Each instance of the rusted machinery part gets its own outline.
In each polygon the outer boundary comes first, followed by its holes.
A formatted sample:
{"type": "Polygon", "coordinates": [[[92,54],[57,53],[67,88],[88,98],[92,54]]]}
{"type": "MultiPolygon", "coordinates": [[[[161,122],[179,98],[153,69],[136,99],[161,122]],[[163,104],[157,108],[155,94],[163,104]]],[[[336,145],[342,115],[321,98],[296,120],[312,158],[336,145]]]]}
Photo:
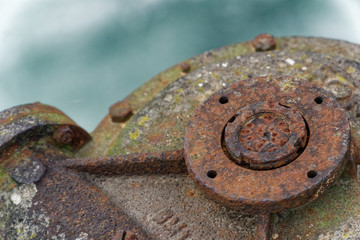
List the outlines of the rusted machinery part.
{"type": "Polygon", "coordinates": [[[297,157],[304,149],[308,139],[308,129],[302,115],[295,109],[278,102],[261,101],[256,103],[251,104],[240,109],[236,113],[225,126],[223,143],[231,157],[240,165],[252,169],[263,170],[277,168],[289,163],[297,157]]]}
{"type": "MultiPolygon", "coordinates": [[[[113,105],[108,116],[102,121],[92,135],[94,140],[78,153],[74,153],[88,138],[77,145],[73,139],[78,129],[74,123],[61,113],[56,115],[56,120],[63,119],[67,124],[57,124],[40,134],[27,128],[26,133],[3,141],[2,163],[23,160],[17,171],[12,172],[11,186],[29,187],[36,184],[35,194],[30,208],[15,207],[5,222],[8,236],[31,236],[17,231],[35,227],[39,237],[62,237],[75,238],[82,234],[94,239],[185,239],[189,238],[204,239],[218,234],[225,239],[244,238],[254,235],[255,229],[251,229],[254,224],[246,225],[249,230],[240,233],[234,216],[244,219],[243,212],[221,207],[225,205],[240,209],[250,206],[249,211],[258,214],[257,239],[268,239],[272,223],[269,213],[296,206],[309,201],[324,192],[342,170],[346,153],[354,168],[359,161],[358,141],[360,133],[359,87],[360,83],[359,45],[333,40],[314,38],[274,38],[264,34],[253,41],[225,47],[199,55],[163,72],[149,81],[124,100],[113,105]],[[206,130],[202,125],[187,134],[193,135],[192,142],[197,143],[203,142],[202,146],[189,144],[190,138],[186,137],[185,142],[188,149],[195,149],[213,160],[201,165],[199,156],[188,152],[195,164],[189,167],[192,176],[219,204],[207,199],[190,180],[179,180],[186,169],[183,150],[185,129],[189,120],[197,118],[194,112],[200,105],[207,110],[201,114],[204,122],[217,118],[220,122],[213,122],[206,130]],[[259,206],[249,200],[230,201],[236,196],[227,195],[223,188],[230,192],[240,188],[256,188],[255,175],[262,175],[263,183],[252,193],[261,195],[261,189],[273,184],[279,196],[269,200],[267,195],[257,199],[259,206]],[[171,188],[165,191],[167,181],[161,181],[162,200],[158,200],[157,191],[131,195],[142,185],[152,187],[152,180],[161,178],[176,179],[171,188]],[[285,172],[294,170],[295,166],[300,167],[293,180],[288,173],[289,185],[279,185],[285,172]],[[350,140],[349,123],[337,104],[335,97],[350,116],[352,152],[347,151],[350,140]],[[241,135],[239,125],[258,129],[260,134],[241,135]],[[325,154],[329,159],[320,163],[320,159],[304,159],[307,154],[317,156],[325,154]],[[240,155],[236,149],[240,142],[249,148],[245,155],[240,155]],[[236,171],[250,174],[235,185],[236,171]],[[234,99],[240,99],[239,93],[249,93],[254,97],[249,96],[233,105],[234,99]],[[308,81],[333,93],[335,98],[329,97],[328,93],[310,85],[308,81]],[[242,119],[243,112],[251,109],[254,118],[242,119]],[[297,76],[295,77],[256,78],[263,75],[280,75],[297,76]],[[340,131],[333,136],[337,141],[326,141],[336,127],[340,131]],[[262,152],[266,144],[273,144],[273,150],[267,153],[262,152]],[[288,102],[286,96],[292,99],[297,94],[304,94],[299,100],[288,102]],[[167,200],[174,197],[187,201],[178,204],[167,200]],[[208,132],[214,131],[216,138],[197,133],[203,131],[208,132]],[[111,181],[114,188],[107,188],[102,183],[111,181]],[[131,188],[123,188],[123,182],[129,180],[131,188]],[[145,177],[140,184],[131,178],[145,177]],[[274,138],[275,145],[271,142],[273,133],[282,133],[274,138]],[[32,174],[17,178],[30,169],[32,174]],[[332,119],[341,119],[327,128],[332,119]],[[212,101],[214,105],[208,109],[204,106],[212,101]],[[230,95],[219,102],[224,92],[230,95]],[[272,80],[283,85],[269,85],[272,80]],[[105,152],[111,156],[95,157],[105,152]],[[39,224],[46,217],[48,225],[39,224]],[[206,141],[213,141],[214,145],[206,146],[206,141]],[[294,148],[284,142],[296,143],[294,148]],[[312,135],[317,132],[325,139],[312,135]],[[322,102],[316,99],[319,95],[323,97],[322,102]],[[225,165],[219,165],[219,160],[224,160],[225,165]],[[328,118],[317,113],[330,114],[328,118]],[[306,81],[293,81],[299,77],[306,81]],[[315,165],[305,163],[315,160],[315,165]],[[92,173],[97,175],[86,175],[81,172],[92,173]],[[234,83],[235,92],[229,86],[234,83]],[[238,143],[236,137],[244,137],[238,143]],[[273,206],[276,200],[280,206],[273,206]],[[270,129],[271,124],[278,126],[270,129]],[[251,85],[242,88],[246,83],[251,85]],[[287,189],[287,193],[280,190],[287,189]]],[[[35,120],[53,115],[53,110],[45,109],[37,111],[51,114],[36,114],[35,120]]],[[[13,116],[22,119],[21,115],[27,112],[15,110],[13,116]]]]}
{"type": "Polygon", "coordinates": [[[38,103],[22,105],[8,109],[4,111],[0,112],[0,138],[1,162],[16,182],[23,184],[27,184],[40,181],[46,170],[45,163],[36,158],[32,153],[34,150],[30,149],[23,152],[20,157],[12,158],[5,155],[11,155],[23,145],[31,145],[37,139],[41,139],[47,136],[51,136],[55,145],[62,146],[66,146],[71,149],[77,150],[92,138],[87,132],[77,125],[68,117],[56,108],[36,102],[38,103]]]}
{"type": "Polygon", "coordinates": [[[271,238],[271,215],[269,214],[260,214],[256,217],[258,218],[258,223],[256,233],[256,240],[270,240],[271,238]]]}
{"type": "Polygon", "coordinates": [[[61,162],[61,166],[79,171],[103,175],[138,174],[160,174],[183,173],[187,172],[184,160],[184,154],[183,150],[175,150],[173,151],[167,151],[159,153],[149,153],[135,154],[119,155],[104,157],[100,157],[80,159],[69,159],[61,162]]]}
{"type": "Polygon", "coordinates": [[[79,175],[62,167],[58,167],[59,163],[72,156],[75,151],[91,139],[90,135],[60,111],[50,106],[39,103],[34,103],[8,109],[0,113],[1,127],[0,131],[1,153],[0,164],[8,171],[0,180],[9,175],[15,183],[5,182],[1,183],[6,185],[10,183],[13,189],[16,185],[30,186],[36,183],[36,194],[31,201],[43,204],[33,204],[26,209],[18,207],[7,213],[8,220],[5,224],[5,236],[9,239],[20,237],[22,233],[12,227],[12,223],[30,224],[29,231],[33,228],[37,229],[36,234],[30,231],[31,236],[40,239],[47,239],[56,236],[57,231],[66,231],[66,237],[74,239],[82,232],[91,232],[94,238],[110,238],[118,231],[128,231],[136,233],[137,239],[147,239],[146,234],[119,208],[112,203],[105,194],[92,186],[79,175]],[[49,223],[46,227],[42,225],[41,220],[45,215],[49,223]]]}
{"type": "Polygon", "coordinates": [[[205,190],[207,194],[221,203],[252,213],[265,213],[276,212],[302,205],[316,198],[333,183],[336,177],[340,175],[345,163],[345,157],[349,148],[350,132],[350,126],[347,114],[339,105],[335,98],[325,91],[312,85],[308,82],[291,77],[270,76],[250,79],[238,82],[225,89],[214,94],[197,110],[188,124],[185,135],[185,157],[189,172],[196,182],[205,190]],[[224,141],[224,128],[226,140],[228,134],[241,135],[244,128],[255,120],[269,116],[263,113],[277,114],[281,121],[276,122],[281,130],[272,129],[271,120],[264,124],[270,129],[253,126],[255,131],[260,131],[257,136],[248,137],[246,143],[242,142],[242,138],[232,138],[228,141],[224,141]],[[232,158],[228,151],[234,149],[232,144],[237,141],[237,146],[250,148],[243,151],[245,156],[237,156],[250,166],[245,166],[232,158]],[[280,135],[288,131],[291,135],[284,135],[285,140],[280,148],[274,135],[280,135]],[[275,160],[271,163],[271,169],[262,167],[267,158],[275,160]],[[293,115],[278,111],[283,107],[288,107],[293,115]],[[308,126],[308,131],[301,123],[298,111],[308,126]],[[255,171],[251,162],[246,162],[249,157],[256,162],[255,171]],[[258,143],[265,144],[260,148],[249,149],[258,143]],[[303,130],[308,132],[309,139],[305,148],[306,135],[303,130]],[[240,124],[238,128],[228,128],[229,125],[240,124]],[[267,141],[266,130],[272,134],[267,141]],[[292,149],[298,144],[302,145],[297,150],[292,149]],[[244,118],[239,114],[239,109],[244,112],[244,118]],[[241,118],[241,122],[234,120],[234,117],[241,118]],[[299,142],[298,137],[305,138],[299,142]],[[290,160],[285,162],[281,159],[290,160]]]}
{"type": "Polygon", "coordinates": [[[74,149],[78,149],[91,139],[91,136],[68,117],[54,107],[36,102],[36,103],[17,106],[0,112],[0,149],[4,148],[6,144],[10,144],[24,138],[24,135],[28,134],[32,137],[36,135],[41,138],[45,134],[53,134],[56,141],[61,144],[66,144],[70,146],[74,149]]]}
{"type": "Polygon", "coordinates": [[[235,83],[229,87],[214,94],[195,112],[193,117],[188,124],[185,135],[185,157],[189,172],[198,185],[204,189],[207,194],[222,204],[237,208],[247,212],[259,214],[257,239],[270,239],[270,213],[296,207],[313,200],[323,193],[335,180],[343,170],[350,144],[350,124],[347,114],[339,105],[336,99],[327,92],[312,85],[308,82],[291,77],[271,76],[250,79],[235,83]]]}

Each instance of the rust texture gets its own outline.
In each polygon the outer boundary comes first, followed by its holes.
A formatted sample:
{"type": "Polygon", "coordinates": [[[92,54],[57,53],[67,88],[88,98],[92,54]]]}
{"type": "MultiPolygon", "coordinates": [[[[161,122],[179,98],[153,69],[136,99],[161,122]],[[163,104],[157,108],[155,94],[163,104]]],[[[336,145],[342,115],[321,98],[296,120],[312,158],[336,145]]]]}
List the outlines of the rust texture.
{"type": "Polygon", "coordinates": [[[256,51],[266,51],[273,50],[276,48],[276,44],[274,36],[265,33],[257,36],[256,36],[252,42],[253,46],[254,47],[256,51]]]}
{"type": "Polygon", "coordinates": [[[271,238],[271,218],[270,214],[261,214],[256,218],[258,218],[258,222],[256,234],[256,240],[270,240],[271,238]]]}
{"type": "MultiPolygon", "coordinates": [[[[245,80],[234,84],[227,88],[212,95],[196,112],[188,124],[185,135],[185,157],[187,166],[191,176],[205,191],[209,196],[222,203],[250,213],[265,213],[276,212],[304,204],[318,197],[328,187],[332,184],[337,176],[342,172],[350,140],[350,128],[348,116],[333,96],[305,81],[290,77],[269,76],[245,80]],[[291,120],[287,120],[291,131],[298,132],[293,136],[295,140],[290,137],[287,141],[293,144],[303,144],[305,141],[298,141],[297,137],[304,138],[303,125],[298,114],[299,111],[309,127],[309,142],[305,149],[296,159],[284,166],[264,171],[258,171],[240,166],[230,159],[224,150],[222,142],[224,129],[229,121],[237,114],[239,109],[249,106],[262,101],[280,102],[282,106],[287,106],[290,112],[288,116],[291,120]],[[228,98],[227,103],[222,103],[221,98],[228,98]]],[[[285,150],[286,154],[293,153],[292,149],[289,153],[285,150]]]]}
{"type": "Polygon", "coordinates": [[[57,128],[54,134],[54,139],[60,144],[69,144],[73,141],[74,137],[74,133],[70,126],[61,126],[57,128]]]}
{"type": "Polygon", "coordinates": [[[81,159],[72,159],[63,161],[62,165],[68,168],[86,172],[104,175],[123,174],[140,174],[151,173],[155,174],[162,173],[186,173],[186,168],[184,160],[184,154],[183,150],[175,150],[173,151],[166,151],[158,153],[153,153],[133,154],[91,158],[81,159]]]}
{"type": "Polygon", "coordinates": [[[266,169],[277,168],[294,160],[305,146],[307,139],[307,129],[304,120],[299,112],[295,109],[282,105],[277,102],[258,102],[245,107],[241,109],[230,119],[225,128],[225,143],[229,153],[240,165],[247,166],[252,169],[266,169]]]}
{"type": "Polygon", "coordinates": [[[113,122],[123,122],[127,120],[131,117],[132,113],[132,109],[128,100],[126,99],[123,100],[115,103],[109,108],[109,113],[113,122]]]}
{"type": "Polygon", "coordinates": [[[34,200],[43,202],[42,206],[33,206],[34,210],[39,212],[44,209],[51,220],[49,229],[53,234],[55,231],[55,227],[60,225],[60,231],[66,232],[66,236],[70,239],[74,239],[82,232],[88,233],[90,238],[97,239],[110,239],[115,235],[117,228],[125,228],[137,233],[139,235],[138,239],[147,239],[145,233],[118,207],[113,204],[107,196],[98,189],[83,179],[77,173],[60,168],[50,168],[46,176],[37,186],[38,192],[34,200]]]}
{"type": "Polygon", "coordinates": [[[63,167],[61,163],[67,159],[71,158],[76,150],[90,140],[88,133],[79,127],[60,111],[52,107],[38,103],[11,108],[0,113],[0,118],[3,123],[0,134],[0,141],[2,145],[2,150],[0,156],[0,164],[12,178],[9,182],[16,181],[10,186],[14,188],[24,186],[35,186],[35,192],[25,209],[17,207],[8,209],[4,233],[5,239],[56,239],[64,235],[68,239],[77,239],[82,232],[92,239],[111,239],[118,229],[128,229],[125,239],[148,239],[145,232],[138,226],[100,190],[92,185],[77,173],[63,167]],[[20,223],[25,227],[21,230],[14,228],[14,223],[20,223]]]}

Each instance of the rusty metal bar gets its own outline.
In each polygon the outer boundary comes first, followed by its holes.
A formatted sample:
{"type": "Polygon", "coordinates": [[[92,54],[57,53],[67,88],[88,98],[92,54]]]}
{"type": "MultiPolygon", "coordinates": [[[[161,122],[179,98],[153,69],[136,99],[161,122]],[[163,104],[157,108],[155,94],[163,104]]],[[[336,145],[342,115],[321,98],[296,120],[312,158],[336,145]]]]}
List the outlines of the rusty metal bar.
{"type": "Polygon", "coordinates": [[[256,234],[256,240],[270,240],[271,238],[271,218],[270,214],[259,214],[258,217],[258,222],[256,234]]]}
{"type": "Polygon", "coordinates": [[[142,174],[149,173],[153,174],[174,173],[186,173],[186,168],[184,158],[184,152],[182,148],[181,150],[177,150],[152,153],[143,153],[102,157],[78,159],[69,159],[64,161],[62,165],[68,168],[91,173],[105,175],[128,174],[142,174]]]}

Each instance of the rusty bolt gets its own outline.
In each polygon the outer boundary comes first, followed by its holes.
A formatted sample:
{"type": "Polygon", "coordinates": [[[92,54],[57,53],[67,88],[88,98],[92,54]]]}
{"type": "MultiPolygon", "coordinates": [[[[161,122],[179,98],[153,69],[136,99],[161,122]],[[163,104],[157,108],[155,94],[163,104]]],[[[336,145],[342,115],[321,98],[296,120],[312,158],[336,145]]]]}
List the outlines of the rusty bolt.
{"type": "Polygon", "coordinates": [[[127,120],[132,114],[132,110],[130,105],[127,99],[120,101],[113,104],[109,109],[109,113],[113,122],[123,122],[127,120]]]}
{"type": "Polygon", "coordinates": [[[26,184],[39,182],[44,175],[46,171],[46,167],[39,160],[31,158],[25,158],[20,161],[14,168],[10,170],[11,177],[18,183],[21,184],[26,184]]]}
{"type": "Polygon", "coordinates": [[[180,67],[183,73],[188,73],[190,70],[191,66],[187,63],[184,63],[180,65],[180,67]]]}
{"type": "Polygon", "coordinates": [[[254,47],[256,51],[265,51],[274,50],[276,47],[276,45],[274,37],[272,35],[264,33],[257,36],[256,36],[252,42],[253,46],[254,47]]]}
{"type": "Polygon", "coordinates": [[[137,240],[136,234],[135,233],[131,231],[127,231],[121,230],[122,231],[118,231],[115,236],[114,236],[112,240],[137,240]]]}
{"type": "Polygon", "coordinates": [[[70,126],[66,125],[65,126],[61,126],[57,128],[53,136],[57,143],[58,142],[60,144],[69,144],[73,141],[74,135],[74,133],[70,126]]]}

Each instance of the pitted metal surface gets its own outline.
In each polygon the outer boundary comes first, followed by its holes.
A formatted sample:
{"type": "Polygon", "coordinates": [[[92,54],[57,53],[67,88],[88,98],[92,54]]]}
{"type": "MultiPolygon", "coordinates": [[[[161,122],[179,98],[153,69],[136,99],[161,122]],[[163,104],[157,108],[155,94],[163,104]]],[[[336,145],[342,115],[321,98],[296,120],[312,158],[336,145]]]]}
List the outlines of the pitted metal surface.
{"type": "MultiPolygon", "coordinates": [[[[347,114],[339,105],[335,98],[323,90],[312,85],[302,80],[291,77],[270,76],[250,79],[238,82],[214,94],[202,105],[196,111],[187,126],[185,136],[185,159],[190,174],[205,192],[220,203],[252,213],[263,213],[276,212],[304,204],[318,197],[340,174],[343,168],[350,141],[350,127],[347,114]],[[270,144],[272,150],[261,152],[246,149],[237,136],[248,119],[262,112],[283,113],[283,118],[288,118],[289,125],[288,132],[295,134],[288,138],[281,148],[274,149],[274,145],[270,144]],[[225,142],[228,149],[238,158],[243,154],[245,163],[252,158],[247,168],[235,164],[223,149],[223,139],[229,131],[235,134],[225,142]],[[298,141],[306,136],[304,131],[309,131],[309,142],[304,150],[297,152],[295,147],[305,147],[305,139],[298,141]],[[229,100],[225,104],[218,100],[225,97],[229,100]],[[285,165],[282,160],[295,160],[285,165]],[[236,115],[238,120],[230,121],[236,115]],[[223,137],[223,128],[227,129],[223,137]],[[281,102],[280,107],[275,101],[281,102]],[[316,102],[321,97],[322,102],[316,102]],[[309,130],[305,127],[304,120],[309,130]],[[272,168],[266,168],[269,164],[272,168]],[[232,128],[228,129],[230,123],[232,128]]],[[[271,126],[271,122],[268,118],[267,126],[271,126]]],[[[256,144],[256,139],[250,139],[256,144]]],[[[285,124],[283,120],[278,123],[285,124]]]]}
{"type": "Polygon", "coordinates": [[[302,151],[307,143],[309,130],[303,117],[296,109],[283,105],[279,102],[266,102],[262,101],[248,105],[238,111],[226,124],[224,134],[222,145],[225,145],[227,151],[233,159],[242,166],[262,170],[276,168],[288,163],[295,159],[302,151]]]}

